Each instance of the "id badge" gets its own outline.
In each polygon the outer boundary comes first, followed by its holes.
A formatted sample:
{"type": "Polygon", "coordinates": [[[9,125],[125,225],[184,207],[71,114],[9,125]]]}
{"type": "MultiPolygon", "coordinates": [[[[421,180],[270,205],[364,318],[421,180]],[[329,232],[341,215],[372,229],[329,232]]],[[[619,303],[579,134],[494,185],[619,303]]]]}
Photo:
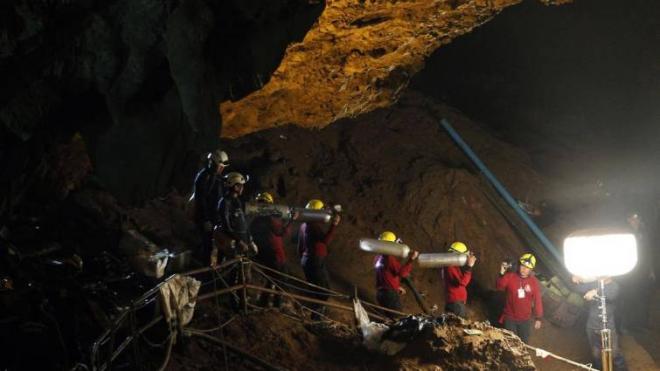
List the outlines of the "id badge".
{"type": "Polygon", "coordinates": [[[525,298],[525,290],[523,288],[519,288],[518,291],[518,298],[523,299],[521,298],[525,298]]]}

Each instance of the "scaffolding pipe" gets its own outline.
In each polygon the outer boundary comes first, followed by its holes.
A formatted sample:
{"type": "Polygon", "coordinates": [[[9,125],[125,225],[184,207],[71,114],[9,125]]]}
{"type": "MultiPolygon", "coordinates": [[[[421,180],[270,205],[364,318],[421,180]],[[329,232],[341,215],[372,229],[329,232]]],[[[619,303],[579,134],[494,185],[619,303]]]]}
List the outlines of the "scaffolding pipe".
{"type": "Polygon", "coordinates": [[[484,175],[500,195],[507,203],[525,223],[546,249],[561,263],[562,259],[560,254],[556,248],[540,229],[520,206],[503,185],[479,158],[471,148],[460,136],[447,120],[443,118],[440,122],[441,125],[455,143],[484,175]]]}

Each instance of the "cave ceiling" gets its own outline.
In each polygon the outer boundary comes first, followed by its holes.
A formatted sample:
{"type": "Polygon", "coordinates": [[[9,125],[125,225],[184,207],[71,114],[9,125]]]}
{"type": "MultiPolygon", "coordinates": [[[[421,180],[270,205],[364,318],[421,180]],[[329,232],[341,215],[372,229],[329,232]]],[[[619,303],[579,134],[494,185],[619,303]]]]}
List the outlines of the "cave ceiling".
{"type": "MultiPolygon", "coordinates": [[[[301,42],[289,45],[279,66],[262,88],[235,102],[227,101],[220,103],[222,122],[221,136],[228,138],[234,138],[260,130],[292,123],[309,128],[321,128],[339,119],[358,115],[395,103],[412,76],[423,68],[425,59],[438,48],[490,20],[505,8],[519,3],[523,0],[410,0],[406,1],[386,0],[328,0],[321,16],[301,42]]],[[[538,0],[548,5],[556,5],[570,1],[564,0],[538,0]]]]}

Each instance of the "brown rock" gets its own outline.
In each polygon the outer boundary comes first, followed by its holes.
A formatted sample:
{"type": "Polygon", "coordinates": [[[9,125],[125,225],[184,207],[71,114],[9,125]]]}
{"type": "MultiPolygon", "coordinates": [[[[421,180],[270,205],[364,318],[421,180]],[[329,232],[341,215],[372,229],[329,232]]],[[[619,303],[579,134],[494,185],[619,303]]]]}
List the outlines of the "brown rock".
{"type": "MultiPolygon", "coordinates": [[[[412,76],[424,66],[424,61],[434,50],[489,20],[505,7],[519,3],[521,0],[463,0],[371,1],[335,0],[328,2],[318,21],[301,42],[289,46],[279,67],[263,88],[236,102],[222,102],[220,107],[223,123],[222,136],[232,138],[267,128],[293,123],[310,128],[320,128],[343,117],[352,117],[396,102],[412,76]]],[[[567,1],[541,0],[545,3],[562,3],[567,1]]]]}

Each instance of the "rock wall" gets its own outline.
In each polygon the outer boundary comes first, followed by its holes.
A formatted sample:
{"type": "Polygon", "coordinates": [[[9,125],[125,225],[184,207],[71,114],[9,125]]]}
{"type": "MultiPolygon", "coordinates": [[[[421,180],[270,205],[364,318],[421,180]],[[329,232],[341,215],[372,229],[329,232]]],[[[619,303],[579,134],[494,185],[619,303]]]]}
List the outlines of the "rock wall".
{"type": "MultiPolygon", "coordinates": [[[[276,67],[288,43],[301,39],[323,8],[318,2],[282,0],[264,2],[191,0],[30,1],[13,0],[0,3],[0,68],[3,78],[3,87],[0,96],[0,192],[15,203],[41,159],[79,132],[87,145],[96,175],[101,182],[124,202],[140,202],[165,193],[173,186],[187,188],[202,153],[218,145],[218,115],[216,107],[218,101],[239,98],[260,87],[276,67]]],[[[3,201],[0,215],[9,212],[9,205],[3,201]]]]}
{"type": "MultiPolygon", "coordinates": [[[[289,46],[281,63],[268,83],[260,90],[237,102],[225,102],[220,105],[223,122],[222,135],[231,138],[267,128],[290,123],[317,129],[344,117],[351,117],[389,105],[396,101],[414,74],[424,67],[425,59],[439,47],[489,20],[504,8],[519,3],[521,0],[462,0],[372,1],[334,0],[328,2],[318,21],[301,42],[289,46]]],[[[568,2],[543,0],[545,4],[568,2]]]]}

